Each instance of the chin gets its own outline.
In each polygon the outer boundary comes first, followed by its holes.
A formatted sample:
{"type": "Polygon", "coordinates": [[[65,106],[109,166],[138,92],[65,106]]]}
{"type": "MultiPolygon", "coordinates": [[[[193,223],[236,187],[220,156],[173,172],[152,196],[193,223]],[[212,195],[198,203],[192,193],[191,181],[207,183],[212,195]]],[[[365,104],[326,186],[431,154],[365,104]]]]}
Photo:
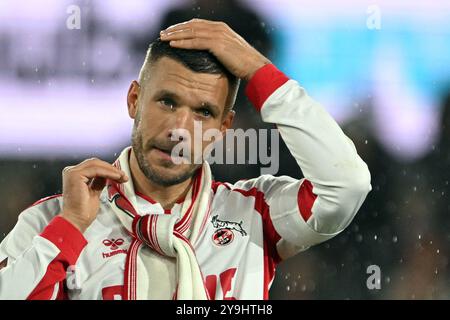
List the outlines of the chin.
{"type": "Polygon", "coordinates": [[[161,155],[156,152],[150,151],[144,155],[145,162],[140,164],[141,169],[144,173],[147,178],[157,184],[164,186],[168,186],[177,184],[182,182],[192,177],[194,171],[196,170],[189,164],[176,164],[172,162],[170,158],[161,157],[161,155]]]}
{"type": "Polygon", "coordinates": [[[169,167],[163,164],[156,164],[151,166],[152,175],[151,177],[154,182],[168,181],[172,181],[175,183],[167,183],[171,185],[178,183],[189,179],[192,175],[191,173],[193,169],[188,165],[176,165],[172,163],[169,167]]]}

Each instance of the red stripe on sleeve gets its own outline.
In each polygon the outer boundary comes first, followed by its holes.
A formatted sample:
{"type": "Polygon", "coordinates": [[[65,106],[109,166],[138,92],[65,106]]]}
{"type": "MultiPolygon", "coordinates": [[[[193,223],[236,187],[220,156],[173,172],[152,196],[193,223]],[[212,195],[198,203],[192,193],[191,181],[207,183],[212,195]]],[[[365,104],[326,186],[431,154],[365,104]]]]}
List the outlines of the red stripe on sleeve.
{"type": "Polygon", "coordinates": [[[305,221],[309,221],[308,220],[312,214],[312,207],[317,197],[312,191],[313,187],[310,181],[305,179],[301,185],[299,189],[298,196],[298,205],[300,212],[302,216],[305,221]]]}
{"type": "Polygon", "coordinates": [[[290,79],[272,64],[267,64],[260,68],[252,77],[248,83],[245,90],[246,95],[258,111],[261,110],[264,103],[274,91],[275,91],[290,79]]]}
{"type": "Polygon", "coordinates": [[[71,265],[75,264],[82,250],[86,246],[87,242],[82,233],[73,225],[68,221],[60,216],[56,216],[43,231],[40,236],[50,241],[54,244],[60,249],[60,253],[64,258],[65,261],[71,265]]]}
{"type": "Polygon", "coordinates": [[[62,298],[66,296],[62,293],[63,287],[63,282],[66,277],[66,271],[69,265],[75,265],[75,264],[82,250],[86,246],[87,242],[80,231],[68,221],[58,215],[49,223],[40,236],[50,241],[59,248],[60,252],[56,258],[48,265],[46,272],[44,276],[34,290],[30,294],[27,299],[30,300],[42,300],[51,298],[56,284],[60,283],[59,291],[57,298],[62,298]]]}

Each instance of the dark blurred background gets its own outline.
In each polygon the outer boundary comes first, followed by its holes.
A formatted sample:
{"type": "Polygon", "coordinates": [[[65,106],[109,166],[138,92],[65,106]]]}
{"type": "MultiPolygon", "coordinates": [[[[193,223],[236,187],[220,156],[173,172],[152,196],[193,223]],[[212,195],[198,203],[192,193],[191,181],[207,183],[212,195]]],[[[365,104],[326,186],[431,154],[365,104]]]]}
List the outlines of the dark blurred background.
{"type": "MultiPolygon", "coordinates": [[[[373,189],[349,228],[333,239],[284,262],[279,267],[271,292],[271,299],[450,299],[450,203],[449,199],[450,149],[450,2],[444,0],[418,4],[401,1],[378,1],[376,6],[367,1],[345,0],[333,5],[326,1],[256,0],[150,1],[45,1],[7,1],[0,2],[0,216],[0,242],[15,224],[19,213],[40,198],[61,192],[61,170],[94,155],[111,162],[129,142],[132,124],[126,112],[126,95],[130,81],[136,78],[148,45],[164,27],[196,17],[224,21],[268,57],[289,76],[299,81],[317,101],[321,102],[340,124],[370,168],[373,189]],[[379,265],[381,272],[381,289],[370,290],[366,285],[369,265],[379,265]],[[80,27],[68,27],[67,23],[79,8],[80,27]]],[[[215,180],[231,182],[260,175],[259,164],[232,165],[213,165],[215,180]]],[[[237,100],[235,128],[274,128],[262,122],[243,94],[244,82],[237,100]]],[[[280,168],[278,173],[301,178],[302,174],[284,144],[280,148],[280,168]]]]}

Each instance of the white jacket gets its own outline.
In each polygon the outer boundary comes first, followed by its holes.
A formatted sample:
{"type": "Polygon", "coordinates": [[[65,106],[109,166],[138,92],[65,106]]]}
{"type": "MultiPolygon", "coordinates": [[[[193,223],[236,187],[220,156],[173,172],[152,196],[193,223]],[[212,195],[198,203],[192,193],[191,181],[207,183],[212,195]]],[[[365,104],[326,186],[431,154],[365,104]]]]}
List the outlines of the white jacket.
{"type": "MultiPolygon", "coordinates": [[[[277,177],[266,175],[233,184],[217,182],[212,183],[210,217],[203,234],[194,246],[198,261],[211,297],[218,299],[268,299],[269,289],[274,277],[276,264],[311,246],[332,238],[348,226],[370,190],[370,174],[366,165],[357,154],[354,146],[323,107],[309,97],[296,81],[290,80],[271,64],[259,69],[248,85],[246,92],[265,122],[274,123],[302,171],[306,179],[296,179],[285,176],[277,177]]],[[[0,270],[0,299],[121,299],[126,254],[131,238],[111,211],[105,192],[103,192],[98,216],[84,234],[58,215],[62,208],[62,196],[55,196],[42,199],[20,214],[17,224],[0,245],[0,262],[7,260],[7,265],[0,270]]],[[[159,204],[140,194],[139,201],[140,211],[164,214],[179,214],[180,205],[176,204],[171,211],[165,212],[159,204]]]]}

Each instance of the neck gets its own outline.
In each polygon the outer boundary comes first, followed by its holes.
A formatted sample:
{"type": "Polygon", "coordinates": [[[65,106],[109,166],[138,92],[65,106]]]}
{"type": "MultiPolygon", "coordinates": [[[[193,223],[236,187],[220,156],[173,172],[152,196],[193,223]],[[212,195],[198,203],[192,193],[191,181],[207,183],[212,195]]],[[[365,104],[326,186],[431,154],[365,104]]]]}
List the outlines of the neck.
{"type": "Polygon", "coordinates": [[[179,184],[170,186],[162,186],[154,183],[147,178],[144,174],[139,167],[138,163],[133,150],[132,150],[129,161],[130,165],[130,169],[134,186],[135,191],[139,192],[151,198],[157,202],[161,204],[164,209],[171,209],[178,199],[185,197],[189,190],[192,178],[185,181],[179,184]]]}

